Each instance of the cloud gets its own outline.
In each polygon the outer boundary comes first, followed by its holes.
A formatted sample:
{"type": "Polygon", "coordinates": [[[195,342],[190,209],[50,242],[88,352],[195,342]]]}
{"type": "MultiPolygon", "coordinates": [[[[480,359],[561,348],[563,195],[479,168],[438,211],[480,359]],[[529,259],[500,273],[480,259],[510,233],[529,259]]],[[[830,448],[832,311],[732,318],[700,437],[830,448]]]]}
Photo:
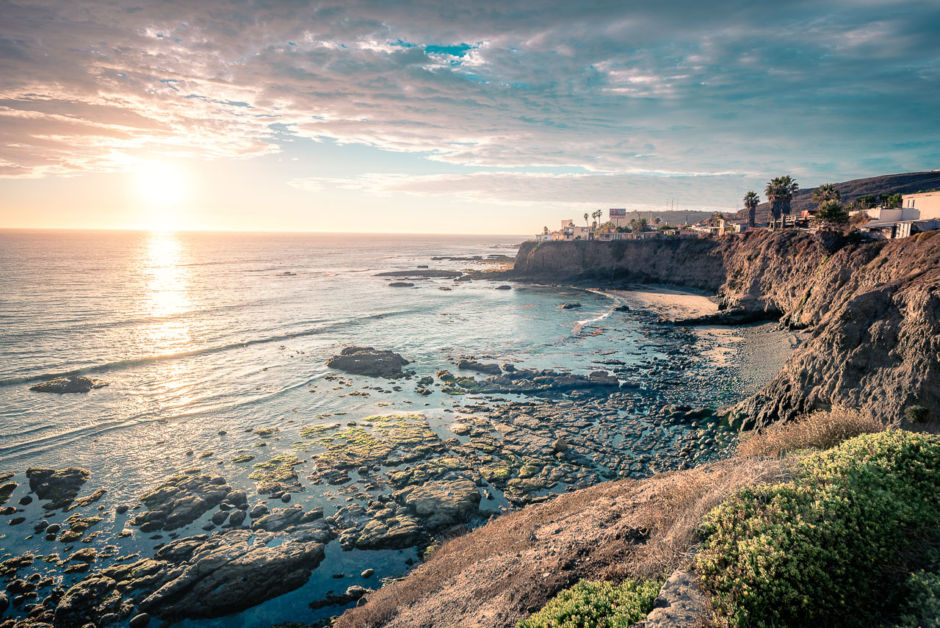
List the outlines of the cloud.
{"type": "Polygon", "coordinates": [[[737,203],[736,191],[758,180],[753,173],[718,172],[714,173],[673,173],[651,172],[611,173],[552,173],[485,171],[466,174],[408,175],[387,173],[373,173],[352,177],[312,177],[293,179],[288,184],[300,190],[318,193],[337,191],[362,193],[385,197],[401,194],[420,196],[448,196],[491,204],[556,204],[579,207],[585,204],[612,206],[627,205],[635,209],[660,208],[671,199],[679,200],[688,206],[700,209],[726,208],[737,203]]]}
{"type": "MultiPolygon", "coordinates": [[[[940,129],[937,119],[940,8],[930,3],[803,2],[744,5],[733,1],[648,3],[478,2],[441,6],[439,2],[377,3],[238,2],[225,0],[148,2],[107,0],[66,3],[49,0],[6,4],[0,30],[0,176],[26,176],[120,169],[128,156],[143,152],[209,158],[249,157],[276,152],[290,139],[326,140],[420,154],[458,169],[561,167],[598,172],[601,177],[569,180],[607,186],[611,172],[643,182],[645,172],[751,172],[807,172],[818,163],[830,164],[821,175],[856,174],[873,152],[906,168],[933,166],[940,129]],[[928,140],[912,150],[911,140],[928,140]]],[[[506,177],[519,187],[540,179],[506,177]]]]}

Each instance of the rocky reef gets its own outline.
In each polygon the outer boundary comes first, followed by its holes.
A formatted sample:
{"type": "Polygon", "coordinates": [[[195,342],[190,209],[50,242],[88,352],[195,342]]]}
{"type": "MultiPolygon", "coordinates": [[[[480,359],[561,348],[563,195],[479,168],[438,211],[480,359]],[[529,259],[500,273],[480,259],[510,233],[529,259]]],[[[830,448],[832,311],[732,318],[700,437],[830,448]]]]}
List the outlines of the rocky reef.
{"type": "Polygon", "coordinates": [[[520,249],[511,275],[518,279],[538,281],[643,282],[666,283],[709,290],[717,296],[722,312],[706,321],[682,321],[737,324],[763,319],[779,319],[782,325],[809,329],[812,335],[765,388],[733,409],[732,415],[746,428],[793,418],[808,411],[842,404],[864,408],[886,422],[905,415],[905,409],[921,406],[934,421],[940,418],[940,268],[940,232],[930,232],[892,241],[867,241],[834,233],[756,231],[720,239],[685,238],[605,242],[592,241],[525,243],[520,249]]]}

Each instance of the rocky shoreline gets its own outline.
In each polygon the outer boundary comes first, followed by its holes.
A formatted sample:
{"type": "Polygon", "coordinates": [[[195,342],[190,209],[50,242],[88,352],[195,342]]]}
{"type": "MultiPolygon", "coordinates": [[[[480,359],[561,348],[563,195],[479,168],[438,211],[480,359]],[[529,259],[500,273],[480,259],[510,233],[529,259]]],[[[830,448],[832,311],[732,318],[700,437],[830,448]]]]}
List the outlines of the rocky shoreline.
{"type": "Polygon", "coordinates": [[[812,330],[812,335],[765,388],[736,406],[732,415],[743,428],[759,426],[840,404],[863,408],[886,422],[903,415],[908,407],[923,407],[934,416],[940,415],[940,306],[940,239],[935,231],[893,241],[863,241],[835,233],[777,232],[762,230],[720,239],[665,239],[645,241],[523,243],[510,276],[523,281],[581,281],[609,286],[612,282],[663,282],[707,291],[717,296],[718,312],[680,321],[684,324],[740,324],[776,319],[786,328],[812,330]]]}
{"type": "MultiPolygon", "coordinates": [[[[36,528],[32,551],[3,558],[2,567],[15,615],[0,626],[130,622],[134,625],[228,615],[302,587],[318,569],[327,569],[326,550],[332,543],[349,552],[422,551],[500,514],[615,478],[642,478],[666,470],[689,468],[724,456],[735,435],[715,414],[716,408],[691,405],[690,399],[734,397],[714,376],[715,366],[701,355],[726,344],[727,338],[704,338],[698,331],[669,324],[660,313],[638,307],[618,307],[612,315],[634,318],[649,326],[659,357],[628,364],[597,354],[596,370],[585,376],[551,369],[530,369],[468,356],[454,360],[452,369],[418,377],[422,367],[391,351],[352,346],[339,353],[332,365],[357,377],[386,379],[393,386],[410,386],[452,398],[454,410],[444,423],[421,412],[400,412],[304,425],[289,450],[245,452],[236,462],[251,465],[255,490],[236,488],[231,480],[202,466],[178,470],[131,502],[108,511],[97,504],[103,492],[84,469],[27,470],[27,487],[12,473],[0,491],[13,504],[39,498],[47,508],[43,520],[28,521],[21,505],[4,510],[12,530],[36,528]],[[153,544],[153,554],[121,553],[119,547],[144,536],[153,544]],[[319,493],[336,501],[324,508],[289,503],[319,493]],[[117,545],[109,540],[103,526],[110,521],[121,529],[117,545]]],[[[371,567],[353,580],[337,581],[339,588],[309,602],[309,607],[326,617],[369,597],[371,567]]],[[[255,429],[261,444],[277,444],[280,429],[255,429]]],[[[356,391],[353,380],[331,375],[334,388],[356,391]]],[[[199,457],[209,463],[210,451],[199,457]]]]}

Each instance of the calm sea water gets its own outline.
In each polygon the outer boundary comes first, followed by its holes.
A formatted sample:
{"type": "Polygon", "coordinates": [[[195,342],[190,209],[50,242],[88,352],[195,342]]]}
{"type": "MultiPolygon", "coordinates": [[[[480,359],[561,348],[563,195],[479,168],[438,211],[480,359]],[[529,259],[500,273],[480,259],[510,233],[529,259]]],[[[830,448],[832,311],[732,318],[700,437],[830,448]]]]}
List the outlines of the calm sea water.
{"type": "MultiPolygon", "coordinates": [[[[450,269],[487,267],[463,261],[431,261],[434,256],[512,255],[521,237],[484,237],[133,233],[125,232],[16,232],[0,232],[0,469],[22,473],[28,466],[83,466],[92,471],[91,488],[105,487],[104,513],[117,504],[135,504],[138,496],[173,472],[202,463],[253,495],[250,466],[230,463],[234,451],[256,444],[250,429],[278,426],[284,436],[267,449],[271,455],[290,448],[292,430],[338,412],[352,419],[398,410],[418,410],[439,418],[456,401],[438,391],[426,398],[417,396],[411,383],[391,394],[360,397],[333,390],[324,361],[347,344],[360,344],[395,350],[411,360],[418,376],[433,374],[464,355],[515,361],[522,367],[565,368],[586,374],[602,350],[629,364],[657,354],[644,330],[624,324],[606,330],[601,327],[615,303],[602,294],[533,287],[499,291],[491,281],[416,280],[416,288],[391,288],[378,272],[427,266],[450,269]],[[88,394],[54,395],[31,392],[29,386],[54,374],[81,373],[111,384],[88,394]],[[557,306],[572,299],[583,303],[580,310],[564,310],[557,306]],[[213,452],[209,460],[194,459],[192,452],[213,452]]],[[[361,559],[330,544],[327,559],[305,588],[242,614],[199,625],[250,626],[295,618],[319,589],[333,588],[331,573],[362,570],[361,559]]],[[[25,526],[0,531],[0,555],[36,550],[25,526]]],[[[370,552],[369,564],[392,576],[402,571],[412,551],[370,552]]],[[[123,523],[104,521],[102,543],[118,543],[123,551],[148,551],[146,538],[115,539],[123,523]]],[[[28,522],[43,516],[35,502],[25,508],[28,522]]],[[[315,490],[295,496],[301,504],[315,505],[315,490]]]]}

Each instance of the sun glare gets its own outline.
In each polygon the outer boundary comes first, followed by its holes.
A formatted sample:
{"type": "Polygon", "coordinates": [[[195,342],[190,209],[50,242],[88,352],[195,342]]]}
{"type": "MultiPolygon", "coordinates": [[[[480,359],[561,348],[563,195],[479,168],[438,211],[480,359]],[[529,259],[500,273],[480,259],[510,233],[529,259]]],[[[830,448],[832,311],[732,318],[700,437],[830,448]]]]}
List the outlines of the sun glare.
{"type": "Polygon", "coordinates": [[[147,162],[139,165],[136,169],[135,179],[137,194],[142,202],[147,213],[146,219],[148,228],[155,231],[171,231],[179,227],[179,210],[187,196],[187,181],[184,172],[176,165],[165,162],[147,162]]]}

